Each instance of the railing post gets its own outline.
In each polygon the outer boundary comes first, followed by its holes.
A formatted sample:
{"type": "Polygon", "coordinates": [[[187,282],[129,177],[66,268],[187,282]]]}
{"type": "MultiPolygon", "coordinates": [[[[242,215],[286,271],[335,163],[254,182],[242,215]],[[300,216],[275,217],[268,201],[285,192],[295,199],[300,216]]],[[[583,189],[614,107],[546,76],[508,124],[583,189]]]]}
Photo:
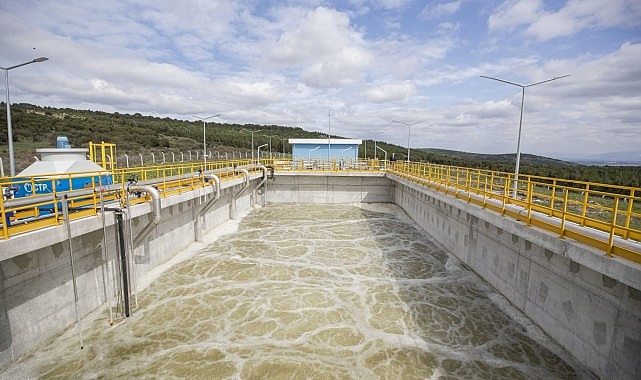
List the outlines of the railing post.
{"type": "Polygon", "coordinates": [[[561,224],[560,229],[560,237],[562,238],[564,237],[566,220],[567,207],[569,196],[569,192],[567,188],[564,188],[564,198],[562,210],[561,224]]]}
{"type": "Polygon", "coordinates": [[[531,180],[529,176],[528,178],[528,189],[526,198],[527,214],[527,224],[530,225],[531,223],[532,207],[533,199],[534,185],[531,180]]]}
{"type": "MultiPolygon", "coordinates": [[[[2,219],[2,229],[3,237],[5,240],[9,238],[8,229],[8,225],[7,221],[9,218],[6,214],[5,208],[4,205],[4,199],[0,199],[0,216],[2,219]]],[[[4,196],[0,193],[0,197],[4,196]]]]}
{"type": "Polygon", "coordinates": [[[551,194],[550,201],[550,211],[548,215],[551,216],[554,214],[555,209],[554,202],[555,204],[556,186],[556,179],[553,179],[552,184],[551,194]]]}
{"type": "Polygon", "coordinates": [[[503,216],[505,213],[506,205],[508,197],[509,199],[510,182],[512,182],[507,177],[504,181],[504,186],[502,197],[502,205],[501,212],[503,216]]]}
{"type": "MultiPolygon", "coordinates": [[[[486,207],[487,193],[488,178],[489,177],[485,176],[484,186],[483,197],[483,202],[482,204],[484,209],[486,207]]],[[[490,186],[490,190],[491,192],[491,188],[490,186]]]]}
{"type": "Polygon", "coordinates": [[[585,225],[585,220],[589,195],[589,188],[590,184],[586,182],[585,187],[585,191],[582,204],[581,222],[580,225],[583,226],[585,225]]]}
{"type": "Polygon", "coordinates": [[[623,235],[624,238],[628,240],[630,225],[633,208],[633,203],[635,195],[635,189],[631,189],[630,192],[630,196],[628,200],[627,212],[626,216],[625,229],[623,235]]]}
{"type": "Polygon", "coordinates": [[[607,256],[612,256],[612,252],[614,240],[616,225],[619,201],[619,196],[615,194],[613,205],[612,215],[612,219],[610,225],[610,230],[608,242],[607,256]]]}

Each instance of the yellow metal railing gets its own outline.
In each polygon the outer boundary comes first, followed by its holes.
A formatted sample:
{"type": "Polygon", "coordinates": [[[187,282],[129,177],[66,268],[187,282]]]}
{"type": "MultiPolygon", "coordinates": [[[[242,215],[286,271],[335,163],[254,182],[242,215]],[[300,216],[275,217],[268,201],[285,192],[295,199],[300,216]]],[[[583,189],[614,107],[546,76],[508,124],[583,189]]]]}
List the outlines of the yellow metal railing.
{"type": "Polygon", "coordinates": [[[391,173],[409,180],[506,215],[531,225],[551,231],[562,237],[571,238],[601,250],[608,256],[619,256],[635,262],[641,263],[641,192],[641,188],[637,188],[536,176],[520,175],[516,182],[514,174],[487,170],[422,163],[403,163],[394,163],[390,169],[391,173]]]}
{"type": "MultiPolygon", "coordinates": [[[[88,173],[84,172],[49,175],[40,175],[36,177],[8,177],[0,178],[0,187],[7,196],[0,197],[0,239],[8,239],[16,235],[60,224],[64,222],[58,196],[66,196],[73,219],[97,215],[99,210],[101,191],[105,202],[121,201],[121,206],[125,206],[124,202],[127,198],[127,186],[131,184],[151,184],[157,188],[162,198],[211,185],[202,175],[203,162],[174,165],[149,166],[88,173]],[[12,200],[7,191],[26,184],[29,194],[12,200]],[[108,192],[103,191],[107,185],[100,180],[113,175],[113,184],[108,192]],[[78,188],[77,179],[85,179],[78,188]],[[46,187],[46,193],[39,191],[46,187]]],[[[250,160],[238,160],[234,161],[225,161],[207,162],[207,171],[215,171],[222,182],[242,177],[234,168],[250,164],[250,160]]],[[[130,205],[150,201],[146,197],[129,197],[130,205]]],[[[248,168],[250,172],[261,171],[255,165],[248,168]]]]}
{"type": "Polygon", "coordinates": [[[309,170],[330,172],[351,171],[362,171],[381,170],[385,168],[385,161],[372,159],[368,160],[334,160],[330,161],[319,159],[301,159],[297,160],[283,159],[261,159],[262,164],[274,167],[275,170],[283,170],[287,171],[292,170],[309,170]]]}
{"type": "Polygon", "coordinates": [[[100,143],[95,143],[89,142],[89,155],[90,159],[102,167],[107,170],[115,170],[117,162],[116,161],[116,144],[110,143],[105,143],[104,141],[100,143]]]}
{"type": "MultiPolygon", "coordinates": [[[[422,163],[391,162],[382,160],[337,161],[261,159],[260,163],[279,171],[324,171],[328,172],[351,171],[385,171],[410,181],[462,199],[524,222],[530,225],[551,231],[561,237],[571,238],[603,251],[606,255],[622,257],[641,264],[639,244],[641,240],[641,188],[636,188],[537,176],[521,175],[516,182],[513,173],[422,163]]],[[[29,205],[15,204],[14,200],[3,198],[0,202],[1,239],[8,239],[13,235],[59,224],[62,220],[61,211],[55,198],[59,188],[72,189],[73,178],[88,177],[88,173],[71,173],[63,175],[40,176],[29,178],[0,178],[0,189],[6,189],[27,183],[34,194],[19,200],[31,199],[29,205]],[[41,183],[51,183],[52,191],[47,195],[39,195],[36,190],[41,183]],[[42,210],[47,208],[49,213],[43,215],[42,210]]],[[[84,187],[92,189],[100,188],[99,176],[111,174],[120,191],[109,193],[107,201],[126,200],[126,185],[134,183],[154,183],[163,198],[209,185],[200,174],[203,169],[203,162],[136,167],[89,174],[92,182],[84,187]]],[[[68,200],[75,218],[96,215],[100,204],[100,193],[74,195],[72,191],[68,200]]],[[[233,168],[258,162],[249,160],[207,161],[207,171],[216,170],[222,182],[240,176],[233,168]]],[[[130,203],[145,202],[149,199],[129,197],[130,203]]]]}

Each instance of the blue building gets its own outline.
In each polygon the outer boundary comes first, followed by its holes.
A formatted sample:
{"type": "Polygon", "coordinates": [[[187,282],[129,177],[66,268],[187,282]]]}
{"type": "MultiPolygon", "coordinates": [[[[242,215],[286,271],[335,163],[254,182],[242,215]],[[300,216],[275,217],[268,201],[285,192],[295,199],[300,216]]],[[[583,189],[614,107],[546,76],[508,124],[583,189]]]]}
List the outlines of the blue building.
{"type": "Polygon", "coordinates": [[[360,139],[289,139],[289,142],[292,146],[292,160],[299,160],[339,161],[343,160],[349,162],[357,161],[359,146],[363,141],[360,139]]]}

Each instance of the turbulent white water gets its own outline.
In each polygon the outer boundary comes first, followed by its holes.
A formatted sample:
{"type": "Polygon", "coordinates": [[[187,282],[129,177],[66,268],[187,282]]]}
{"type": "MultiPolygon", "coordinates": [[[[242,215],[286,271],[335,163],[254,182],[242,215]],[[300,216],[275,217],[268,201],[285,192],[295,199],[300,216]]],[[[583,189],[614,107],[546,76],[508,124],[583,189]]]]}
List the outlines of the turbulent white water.
{"type": "Polygon", "coordinates": [[[14,364],[1,375],[8,377],[72,378],[255,379],[409,379],[442,378],[569,379],[589,376],[573,360],[519,316],[475,275],[405,218],[396,206],[304,205],[272,205],[255,211],[241,221],[238,232],[222,236],[158,276],[139,296],[140,305],[133,316],[109,328],[104,317],[85,322],[85,349],[78,350],[78,338],[71,329],[40,350],[14,364]]]}

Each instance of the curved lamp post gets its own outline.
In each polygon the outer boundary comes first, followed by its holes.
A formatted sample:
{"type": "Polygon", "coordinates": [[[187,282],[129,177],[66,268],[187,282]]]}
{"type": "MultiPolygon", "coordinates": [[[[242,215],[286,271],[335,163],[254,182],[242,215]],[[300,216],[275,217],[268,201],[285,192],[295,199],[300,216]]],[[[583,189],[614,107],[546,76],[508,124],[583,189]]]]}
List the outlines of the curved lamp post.
{"type": "Polygon", "coordinates": [[[30,61],[16,65],[4,68],[5,67],[0,67],[0,69],[5,70],[6,103],[7,115],[7,129],[9,150],[10,168],[10,174],[12,177],[15,176],[15,168],[14,155],[13,144],[12,129],[10,108],[9,87],[9,81],[8,76],[9,70],[13,69],[33,63],[43,62],[49,59],[46,57],[40,57],[30,61]]]}
{"type": "Polygon", "coordinates": [[[273,137],[279,137],[276,135],[268,135],[264,136],[269,138],[269,157],[271,160],[272,156],[272,144],[271,142],[273,137]]]}
{"type": "Polygon", "coordinates": [[[205,118],[201,118],[197,116],[194,115],[193,117],[203,122],[203,158],[204,166],[203,170],[206,170],[206,159],[207,155],[206,144],[206,120],[216,117],[220,116],[222,114],[217,114],[205,118]]]}
{"type": "Polygon", "coordinates": [[[524,102],[525,88],[549,82],[555,80],[565,78],[571,75],[566,75],[545,80],[525,85],[520,84],[498,78],[481,75],[480,77],[497,81],[505,83],[519,87],[522,89],[522,93],[519,124],[518,133],[517,144],[516,159],[515,168],[514,185],[512,195],[513,198],[516,198],[517,194],[518,178],[519,174],[520,156],[520,148],[521,134],[523,114],[524,106],[524,102]]]}
{"type": "Polygon", "coordinates": [[[376,145],[375,149],[378,149],[384,152],[384,158],[385,156],[384,160],[385,170],[387,169],[387,151],[377,146],[376,145]]]}
{"type": "Polygon", "coordinates": [[[321,148],[319,147],[321,146],[316,146],[318,147],[313,148],[308,151],[308,160],[311,161],[311,152],[315,151],[321,148]]]}
{"type": "Polygon", "coordinates": [[[410,132],[411,126],[420,123],[424,121],[420,121],[412,123],[407,123],[399,121],[393,120],[391,121],[394,122],[405,125],[408,127],[408,141],[407,146],[408,150],[407,157],[407,163],[411,162],[410,161],[410,132]]]}
{"type": "Polygon", "coordinates": [[[377,136],[382,133],[384,132],[382,131],[378,131],[373,133],[374,137],[374,143],[375,147],[374,151],[375,155],[374,159],[377,159],[377,136]]]}
{"type": "Polygon", "coordinates": [[[252,162],[254,159],[254,133],[262,131],[260,130],[255,130],[241,129],[241,131],[251,132],[251,156],[252,162]]]}

